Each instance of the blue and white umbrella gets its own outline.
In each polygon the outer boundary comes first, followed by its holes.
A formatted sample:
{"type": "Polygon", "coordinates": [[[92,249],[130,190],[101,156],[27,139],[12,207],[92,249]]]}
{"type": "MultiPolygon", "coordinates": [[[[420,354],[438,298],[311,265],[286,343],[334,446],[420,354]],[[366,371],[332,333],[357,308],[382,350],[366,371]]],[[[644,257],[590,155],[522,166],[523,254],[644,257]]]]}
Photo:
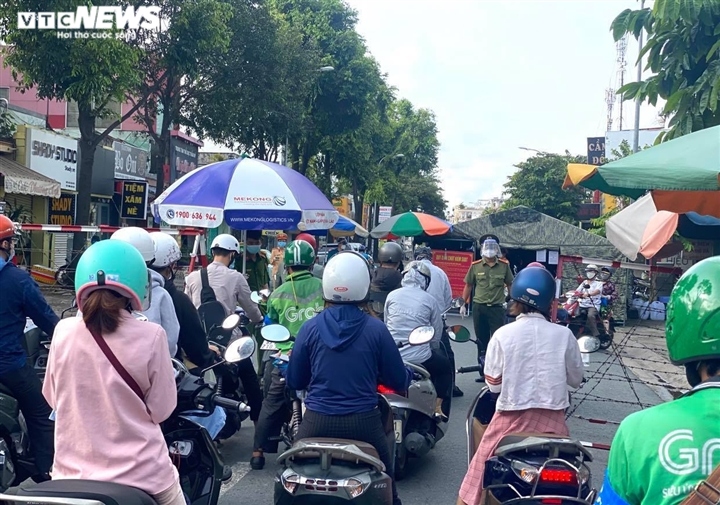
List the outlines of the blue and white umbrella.
{"type": "Polygon", "coordinates": [[[153,203],[153,213],[156,221],[164,220],[169,225],[204,228],[217,228],[225,221],[231,228],[242,230],[290,229],[325,230],[332,228],[339,218],[339,213],[323,193],[308,179],[296,171],[274,163],[248,158],[223,161],[201,167],[187,174],[167,188],[153,203]]]}

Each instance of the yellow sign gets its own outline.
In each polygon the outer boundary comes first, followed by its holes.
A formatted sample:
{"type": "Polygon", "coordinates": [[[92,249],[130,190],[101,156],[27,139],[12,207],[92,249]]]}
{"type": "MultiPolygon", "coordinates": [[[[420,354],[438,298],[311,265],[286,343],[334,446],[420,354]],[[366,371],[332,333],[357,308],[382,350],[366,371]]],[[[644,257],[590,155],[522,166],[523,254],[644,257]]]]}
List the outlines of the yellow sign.
{"type": "Polygon", "coordinates": [[[339,213],[344,216],[350,218],[350,214],[351,210],[350,201],[348,197],[337,198],[333,199],[333,204],[339,213]]]}
{"type": "Polygon", "coordinates": [[[603,194],[602,206],[603,208],[602,210],[603,214],[608,212],[612,210],[617,207],[617,199],[614,195],[603,194]]]}

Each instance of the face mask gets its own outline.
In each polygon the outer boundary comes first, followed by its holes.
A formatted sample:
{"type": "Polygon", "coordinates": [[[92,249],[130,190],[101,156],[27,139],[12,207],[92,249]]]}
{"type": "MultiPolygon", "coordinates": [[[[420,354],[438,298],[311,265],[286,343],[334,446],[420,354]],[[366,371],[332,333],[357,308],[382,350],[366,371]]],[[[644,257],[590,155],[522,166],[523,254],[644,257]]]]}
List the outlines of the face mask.
{"type": "Polygon", "coordinates": [[[261,246],[259,245],[247,245],[246,248],[247,252],[251,254],[256,254],[260,252],[261,248],[261,246]]]}
{"type": "Polygon", "coordinates": [[[589,279],[594,279],[596,275],[596,272],[592,271],[587,271],[586,273],[586,277],[589,279]]]}
{"type": "Polygon", "coordinates": [[[284,241],[279,241],[278,243],[278,247],[283,248],[286,246],[286,242],[284,241]]]}
{"type": "Polygon", "coordinates": [[[2,271],[2,269],[9,263],[4,258],[0,257],[0,271],[2,271]]]}
{"type": "Polygon", "coordinates": [[[496,241],[492,240],[486,240],[483,244],[481,249],[481,253],[482,257],[489,258],[494,258],[499,256],[500,251],[499,246],[496,241]]]}

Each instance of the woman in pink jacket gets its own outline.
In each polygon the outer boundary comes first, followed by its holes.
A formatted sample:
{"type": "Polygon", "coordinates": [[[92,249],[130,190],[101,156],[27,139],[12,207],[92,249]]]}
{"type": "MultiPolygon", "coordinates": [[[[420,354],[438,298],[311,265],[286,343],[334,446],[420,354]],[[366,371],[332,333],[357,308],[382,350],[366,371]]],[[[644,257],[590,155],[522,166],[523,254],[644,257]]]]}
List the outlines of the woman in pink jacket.
{"type": "Polygon", "coordinates": [[[55,452],[52,479],[80,479],[112,482],[141,489],[150,495],[161,505],[186,505],[177,472],[169,456],[160,425],[176,408],[176,389],[166,334],[160,325],[135,319],[130,310],[140,311],[149,304],[150,283],[144,260],[138,251],[127,243],[111,239],[93,244],[83,255],[78,264],[75,277],[77,301],[82,317],[64,319],[57,326],[53,336],[43,393],[55,414],[55,452]]]}

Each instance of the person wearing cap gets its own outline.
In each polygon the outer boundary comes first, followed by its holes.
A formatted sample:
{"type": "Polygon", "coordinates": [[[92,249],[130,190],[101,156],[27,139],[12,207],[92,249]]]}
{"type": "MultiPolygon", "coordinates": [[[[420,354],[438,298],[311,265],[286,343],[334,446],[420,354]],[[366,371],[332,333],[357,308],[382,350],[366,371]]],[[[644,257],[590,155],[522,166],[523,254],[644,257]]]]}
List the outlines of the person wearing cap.
{"type": "MultiPolygon", "coordinates": [[[[472,317],[477,346],[477,362],[482,366],[489,341],[494,333],[505,323],[505,314],[506,288],[510,290],[513,280],[510,264],[505,260],[500,259],[500,248],[497,237],[491,236],[481,237],[481,259],[472,263],[465,277],[465,286],[463,292],[464,305],[460,309],[460,313],[463,317],[467,315],[472,293],[474,289],[472,317]]],[[[483,382],[482,374],[475,382],[483,382]]]]}
{"type": "MultiPolygon", "coordinates": [[[[691,491],[703,480],[708,481],[712,472],[718,473],[720,438],[720,299],[716,294],[720,286],[720,257],[715,256],[698,262],[686,271],[673,288],[667,308],[665,336],[669,359],[673,365],[682,366],[691,389],[677,399],[631,414],[622,421],[612,441],[605,477],[595,505],[676,505],[684,503],[691,491]]],[[[688,503],[717,503],[718,494],[707,484],[704,488],[705,501],[700,497],[688,503]]]]}
{"type": "MultiPolygon", "coordinates": [[[[244,248],[245,260],[245,269],[247,282],[251,291],[258,291],[269,288],[270,280],[267,257],[261,251],[261,247],[262,232],[258,230],[250,230],[246,232],[246,239],[244,248]]],[[[234,265],[236,270],[242,273],[243,265],[242,259],[238,258],[234,265]]]]}
{"type": "Polygon", "coordinates": [[[12,262],[15,252],[15,246],[18,236],[15,225],[8,217],[0,215],[0,384],[10,391],[17,401],[26,423],[36,462],[38,472],[47,479],[53,461],[54,431],[54,423],[50,420],[51,410],[42,394],[42,385],[32,365],[28,364],[24,332],[28,316],[48,337],[52,336],[59,319],[43,296],[37,284],[27,272],[15,266],[12,262]]]}
{"type": "Polygon", "coordinates": [[[588,264],[585,270],[585,278],[576,291],[580,293],[579,302],[580,308],[586,310],[586,328],[593,336],[597,337],[600,333],[597,324],[598,315],[602,305],[602,294],[604,282],[598,277],[599,270],[597,266],[593,264],[588,264]]]}
{"type": "MultiPolygon", "coordinates": [[[[315,262],[315,251],[310,243],[303,240],[294,240],[286,247],[284,262],[288,275],[285,282],[271,294],[268,300],[268,309],[267,316],[271,323],[281,325],[288,329],[292,337],[296,336],[305,322],[315,317],[324,307],[322,281],[311,274],[310,269],[315,262]]],[[[252,469],[258,470],[263,468],[265,463],[264,452],[277,453],[278,441],[272,439],[279,436],[283,423],[287,421],[291,411],[287,404],[285,389],[285,370],[287,366],[287,360],[293,348],[293,340],[277,345],[279,352],[266,358],[265,371],[266,385],[270,376],[257,425],[254,442],[254,451],[250,463],[252,469]]]]}

